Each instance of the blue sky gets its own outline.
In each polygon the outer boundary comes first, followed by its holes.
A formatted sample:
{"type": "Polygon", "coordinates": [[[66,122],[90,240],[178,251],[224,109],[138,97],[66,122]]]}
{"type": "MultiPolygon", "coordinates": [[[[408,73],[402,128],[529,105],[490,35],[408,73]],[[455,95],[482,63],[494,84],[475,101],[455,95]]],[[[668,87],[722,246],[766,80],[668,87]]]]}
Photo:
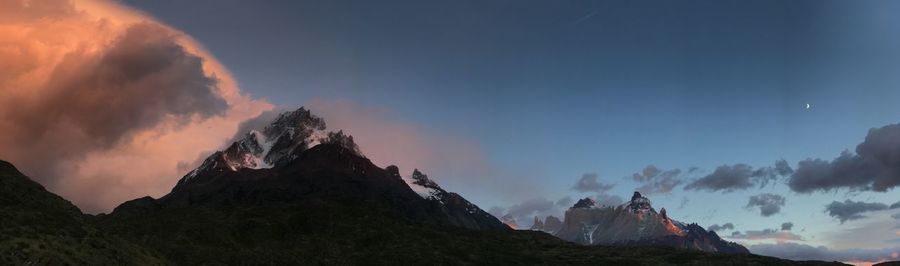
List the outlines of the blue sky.
{"type": "MultiPolygon", "coordinates": [[[[301,106],[315,99],[348,100],[360,105],[386,109],[392,117],[433,133],[450,133],[470,139],[483,150],[491,164],[509,175],[484,182],[524,182],[537,189],[520,195],[496,194],[469,179],[435,175],[435,179],[487,209],[493,206],[508,207],[527,199],[593,196],[570,189],[584,173],[597,173],[601,182],[617,184],[609,193],[626,197],[639,185],[628,177],[651,164],[663,169],[698,167],[709,173],[722,164],[744,163],[757,167],[770,166],[780,158],[793,165],[806,158],[832,159],[862,142],[869,129],[898,122],[900,90],[900,18],[891,11],[900,10],[900,2],[876,1],[442,1],[337,1],[183,1],[124,1],[197,38],[236,75],[243,91],[281,106],[301,106]]],[[[696,192],[676,187],[671,193],[651,196],[657,207],[666,207],[674,218],[707,225],[733,222],[739,231],[773,228],[790,221],[806,244],[842,248],[852,247],[834,239],[847,238],[839,233],[892,219],[887,211],[873,211],[869,218],[841,223],[824,212],[825,204],[846,199],[890,204],[900,199],[898,192],[849,192],[845,189],[807,194],[793,193],[780,179],[775,185],[734,192],[696,192]],[[780,213],[767,217],[745,207],[750,195],[773,193],[787,197],[780,213]],[[683,197],[689,200],[683,210],[678,208],[683,197]]],[[[886,239],[856,241],[856,246],[868,248],[891,247],[886,239]]]]}

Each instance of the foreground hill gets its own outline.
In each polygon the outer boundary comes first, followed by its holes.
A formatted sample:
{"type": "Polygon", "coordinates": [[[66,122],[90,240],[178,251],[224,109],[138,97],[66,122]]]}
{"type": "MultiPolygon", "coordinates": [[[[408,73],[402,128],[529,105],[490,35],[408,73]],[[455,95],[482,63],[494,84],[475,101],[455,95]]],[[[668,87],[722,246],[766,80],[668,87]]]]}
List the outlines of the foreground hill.
{"type": "Polygon", "coordinates": [[[165,263],[154,251],[98,230],[87,221],[89,217],[81,213],[79,209],[64,199],[47,191],[40,185],[22,174],[11,164],[0,160],[0,265],[113,265],[117,264],[140,265],[161,265],[165,263]]]}

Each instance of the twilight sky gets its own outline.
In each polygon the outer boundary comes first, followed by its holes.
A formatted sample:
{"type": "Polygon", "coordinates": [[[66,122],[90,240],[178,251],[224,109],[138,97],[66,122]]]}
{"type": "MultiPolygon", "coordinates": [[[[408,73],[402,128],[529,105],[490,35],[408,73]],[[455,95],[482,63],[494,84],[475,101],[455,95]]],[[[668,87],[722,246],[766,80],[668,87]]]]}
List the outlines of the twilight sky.
{"type": "MultiPolygon", "coordinates": [[[[900,16],[900,2],[874,1],[390,1],[293,1],[177,0],[127,1],[115,8],[172,32],[185,34],[177,41],[189,54],[164,52],[151,58],[175,58],[171,71],[193,73],[201,80],[220,78],[237,80],[233,89],[186,88],[158,96],[185,100],[180,104],[156,104],[151,107],[174,111],[157,114],[138,113],[145,123],[129,127],[136,132],[159,128],[163,120],[181,116],[218,125],[223,132],[176,161],[159,162],[171,169],[135,183],[110,171],[97,171],[105,177],[79,180],[114,180],[124,188],[102,203],[76,197],[89,188],[68,192],[64,177],[43,183],[92,211],[108,211],[114,200],[163,195],[192,164],[233,134],[237,123],[270,108],[308,107],[325,117],[331,128],[343,128],[359,139],[362,151],[382,166],[397,164],[407,173],[417,166],[447,188],[498,214],[513,214],[526,228],[534,215],[559,215],[577,199],[588,196],[607,201],[622,200],[639,188],[676,220],[723,228],[718,233],[749,246],[755,252],[789,258],[868,262],[896,258],[900,243],[900,198],[900,126],[889,126],[900,121],[900,16]],[[193,58],[203,59],[203,70],[193,65],[193,58]],[[209,70],[208,64],[224,66],[219,72],[209,70]]],[[[71,150],[101,151],[99,160],[73,161],[67,153],[20,156],[19,161],[50,156],[89,173],[117,160],[124,137],[130,149],[140,144],[132,131],[87,127],[87,132],[111,133],[116,140],[71,150]]],[[[12,28],[18,24],[39,25],[25,17],[0,21],[0,46],[17,48],[12,28]]],[[[171,47],[159,30],[110,30],[102,27],[99,37],[125,31],[138,40],[162,38],[161,47],[171,47]]],[[[173,119],[181,135],[172,133],[167,143],[183,143],[205,134],[173,119]]],[[[159,81],[189,87],[194,76],[159,81]]],[[[0,86],[25,82],[0,73],[0,86]]],[[[129,157],[152,152],[147,150],[127,149],[129,157]]],[[[0,58],[19,54],[0,48],[0,58]]],[[[77,117],[68,120],[89,123],[93,120],[77,117]]],[[[86,60],[102,66],[110,60],[86,60]]],[[[49,126],[39,123],[30,127],[45,130],[49,126]]],[[[123,49],[136,47],[120,39],[123,49]]],[[[88,109],[92,101],[75,102],[88,109]]],[[[39,100],[33,107],[52,106],[39,100]]]]}

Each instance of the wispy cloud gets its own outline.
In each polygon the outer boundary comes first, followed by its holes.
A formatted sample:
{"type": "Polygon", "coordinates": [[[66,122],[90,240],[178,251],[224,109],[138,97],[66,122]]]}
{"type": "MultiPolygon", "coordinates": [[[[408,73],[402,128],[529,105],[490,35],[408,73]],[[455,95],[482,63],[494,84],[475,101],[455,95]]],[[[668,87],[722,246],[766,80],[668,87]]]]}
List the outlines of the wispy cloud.
{"type": "Polygon", "coordinates": [[[762,187],[777,179],[779,175],[790,173],[791,170],[786,161],[782,160],[777,160],[774,167],[754,168],[746,164],[724,165],[718,167],[711,173],[693,181],[684,187],[685,190],[723,191],[728,192],[739,190],[745,190],[757,186],[762,187]]]}
{"type": "Polygon", "coordinates": [[[813,246],[804,244],[788,242],[780,242],[773,244],[759,244],[748,246],[752,253],[757,254],[776,257],[793,260],[812,260],[831,261],[854,262],[879,262],[898,259],[897,253],[900,252],[900,247],[877,249],[831,249],[824,246],[813,246]]]}
{"type": "Polygon", "coordinates": [[[747,204],[744,208],[750,208],[759,207],[760,213],[761,216],[766,217],[773,215],[780,212],[782,206],[785,206],[786,200],[783,196],[775,194],[767,193],[761,193],[763,194],[755,195],[750,197],[747,204]]]}
{"type": "Polygon", "coordinates": [[[631,178],[637,183],[644,184],[635,189],[644,194],[652,194],[669,193],[677,186],[684,182],[681,178],[682,170],[678,169],[662,170],[653,165],[648,165],[639,173],[634,173],[631,178]]]}
{"type": "Polygon", "coordinates": [[[583,175],[576,182],[571,189],[581,192],[589,192],[604,193],[612,189],[616,185],[612,184],[604,183],[598,180],[598,174],[594,173],[588,173],[583,175]]]}
{"type": "Polygon", "coordinates": [[[788,231],[785,231],[773,229],[765,229],[761,230],[749,230],[742,232],[736,231],[728,238],[737,239],[760,240],[773,239],[771,240],[786,241],[790,240],[797,241],[802,241],[803,239],[801,236],[788,231]]]}
{"type": "Polygon", "coordinates": [[[888,205],[881,203],[872,203],[847,200],[843,202],[835,201],[825,206],[825,212],[831,216],[838,219],[842,224],[847,221],[861,219],[866,217],[863,213],[874,211],[890,209],[888,205]]]}

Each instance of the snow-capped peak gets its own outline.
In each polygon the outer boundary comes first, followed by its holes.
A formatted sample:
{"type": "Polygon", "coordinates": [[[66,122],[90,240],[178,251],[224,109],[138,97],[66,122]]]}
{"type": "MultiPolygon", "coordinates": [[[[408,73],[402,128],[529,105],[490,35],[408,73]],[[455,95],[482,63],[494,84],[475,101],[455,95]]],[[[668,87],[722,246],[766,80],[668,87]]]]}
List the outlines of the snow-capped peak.
{"type": "Polygon", "coordinates": [[[577,201],[575,205],[574,204],[572,208],[600,208],[605,207],[594,200],[588,197],[587,197],[577,201]]]}
{"type": "Polygon", "coordinates": [[[217,152],[206,159],[202,165],[185,176],[185,180],[193,178],[200,173],[217,169],[227,169],[233,171],[240,169],[265,169],[285,164],[293,160],[293,154],[310,148],[323,143],[335,143],[348,148],[357,154],[361,153],[350,135],[345,135],[342,131],[334,132],[327,132],[324,120],[312,114],[302,107],[294,111],[282,113],[268,125],[263,128],[250,130],[224,150],[217,152]]]}
{"type": "MultiPolygon", "coordinates": [[[[302,107],[294,111],[282,113],[268,125],[263,128],[250,130],[223,151],[218,151],[206,159],[201,166],[187,174],[179,183],[183,183],[203,173],[215,171],[236,171],[240,169],[265,169],[280,166],[288,163],[295,159],[297,153],[321,144],[336,144],[344,147],[357,155],[361,155],[358,147],[351,136],[345,134],[341,131],[334,132],[326,131],[326,126],[324,120],[312,114],[302,107]]],[[[410,177],[402,178],[412,190],[425,199],[438,201],[443,203],[446,192],[424,174],[416,169],[410,177]]],[[[476,207],[468,211],[475,212],[476,207]]]]}
{"type": "Polygon", "coordinates": [[[650,200],[646,197],[642,196],[640,192],[635,191],[631,200],[625,204],[624,204],[627,209],[633,213],[645,213],[653,210],[650,200]]]}
{"type": "Polygon", "coordinates": [[[408,178],[404,178],[404,180],[411,189],[425,199],[440,200],[440,195],[443,190],[435,182],[430,179],[426,175],[422,173],[416,168],[413,172],[412,176],[408,178]]]}

